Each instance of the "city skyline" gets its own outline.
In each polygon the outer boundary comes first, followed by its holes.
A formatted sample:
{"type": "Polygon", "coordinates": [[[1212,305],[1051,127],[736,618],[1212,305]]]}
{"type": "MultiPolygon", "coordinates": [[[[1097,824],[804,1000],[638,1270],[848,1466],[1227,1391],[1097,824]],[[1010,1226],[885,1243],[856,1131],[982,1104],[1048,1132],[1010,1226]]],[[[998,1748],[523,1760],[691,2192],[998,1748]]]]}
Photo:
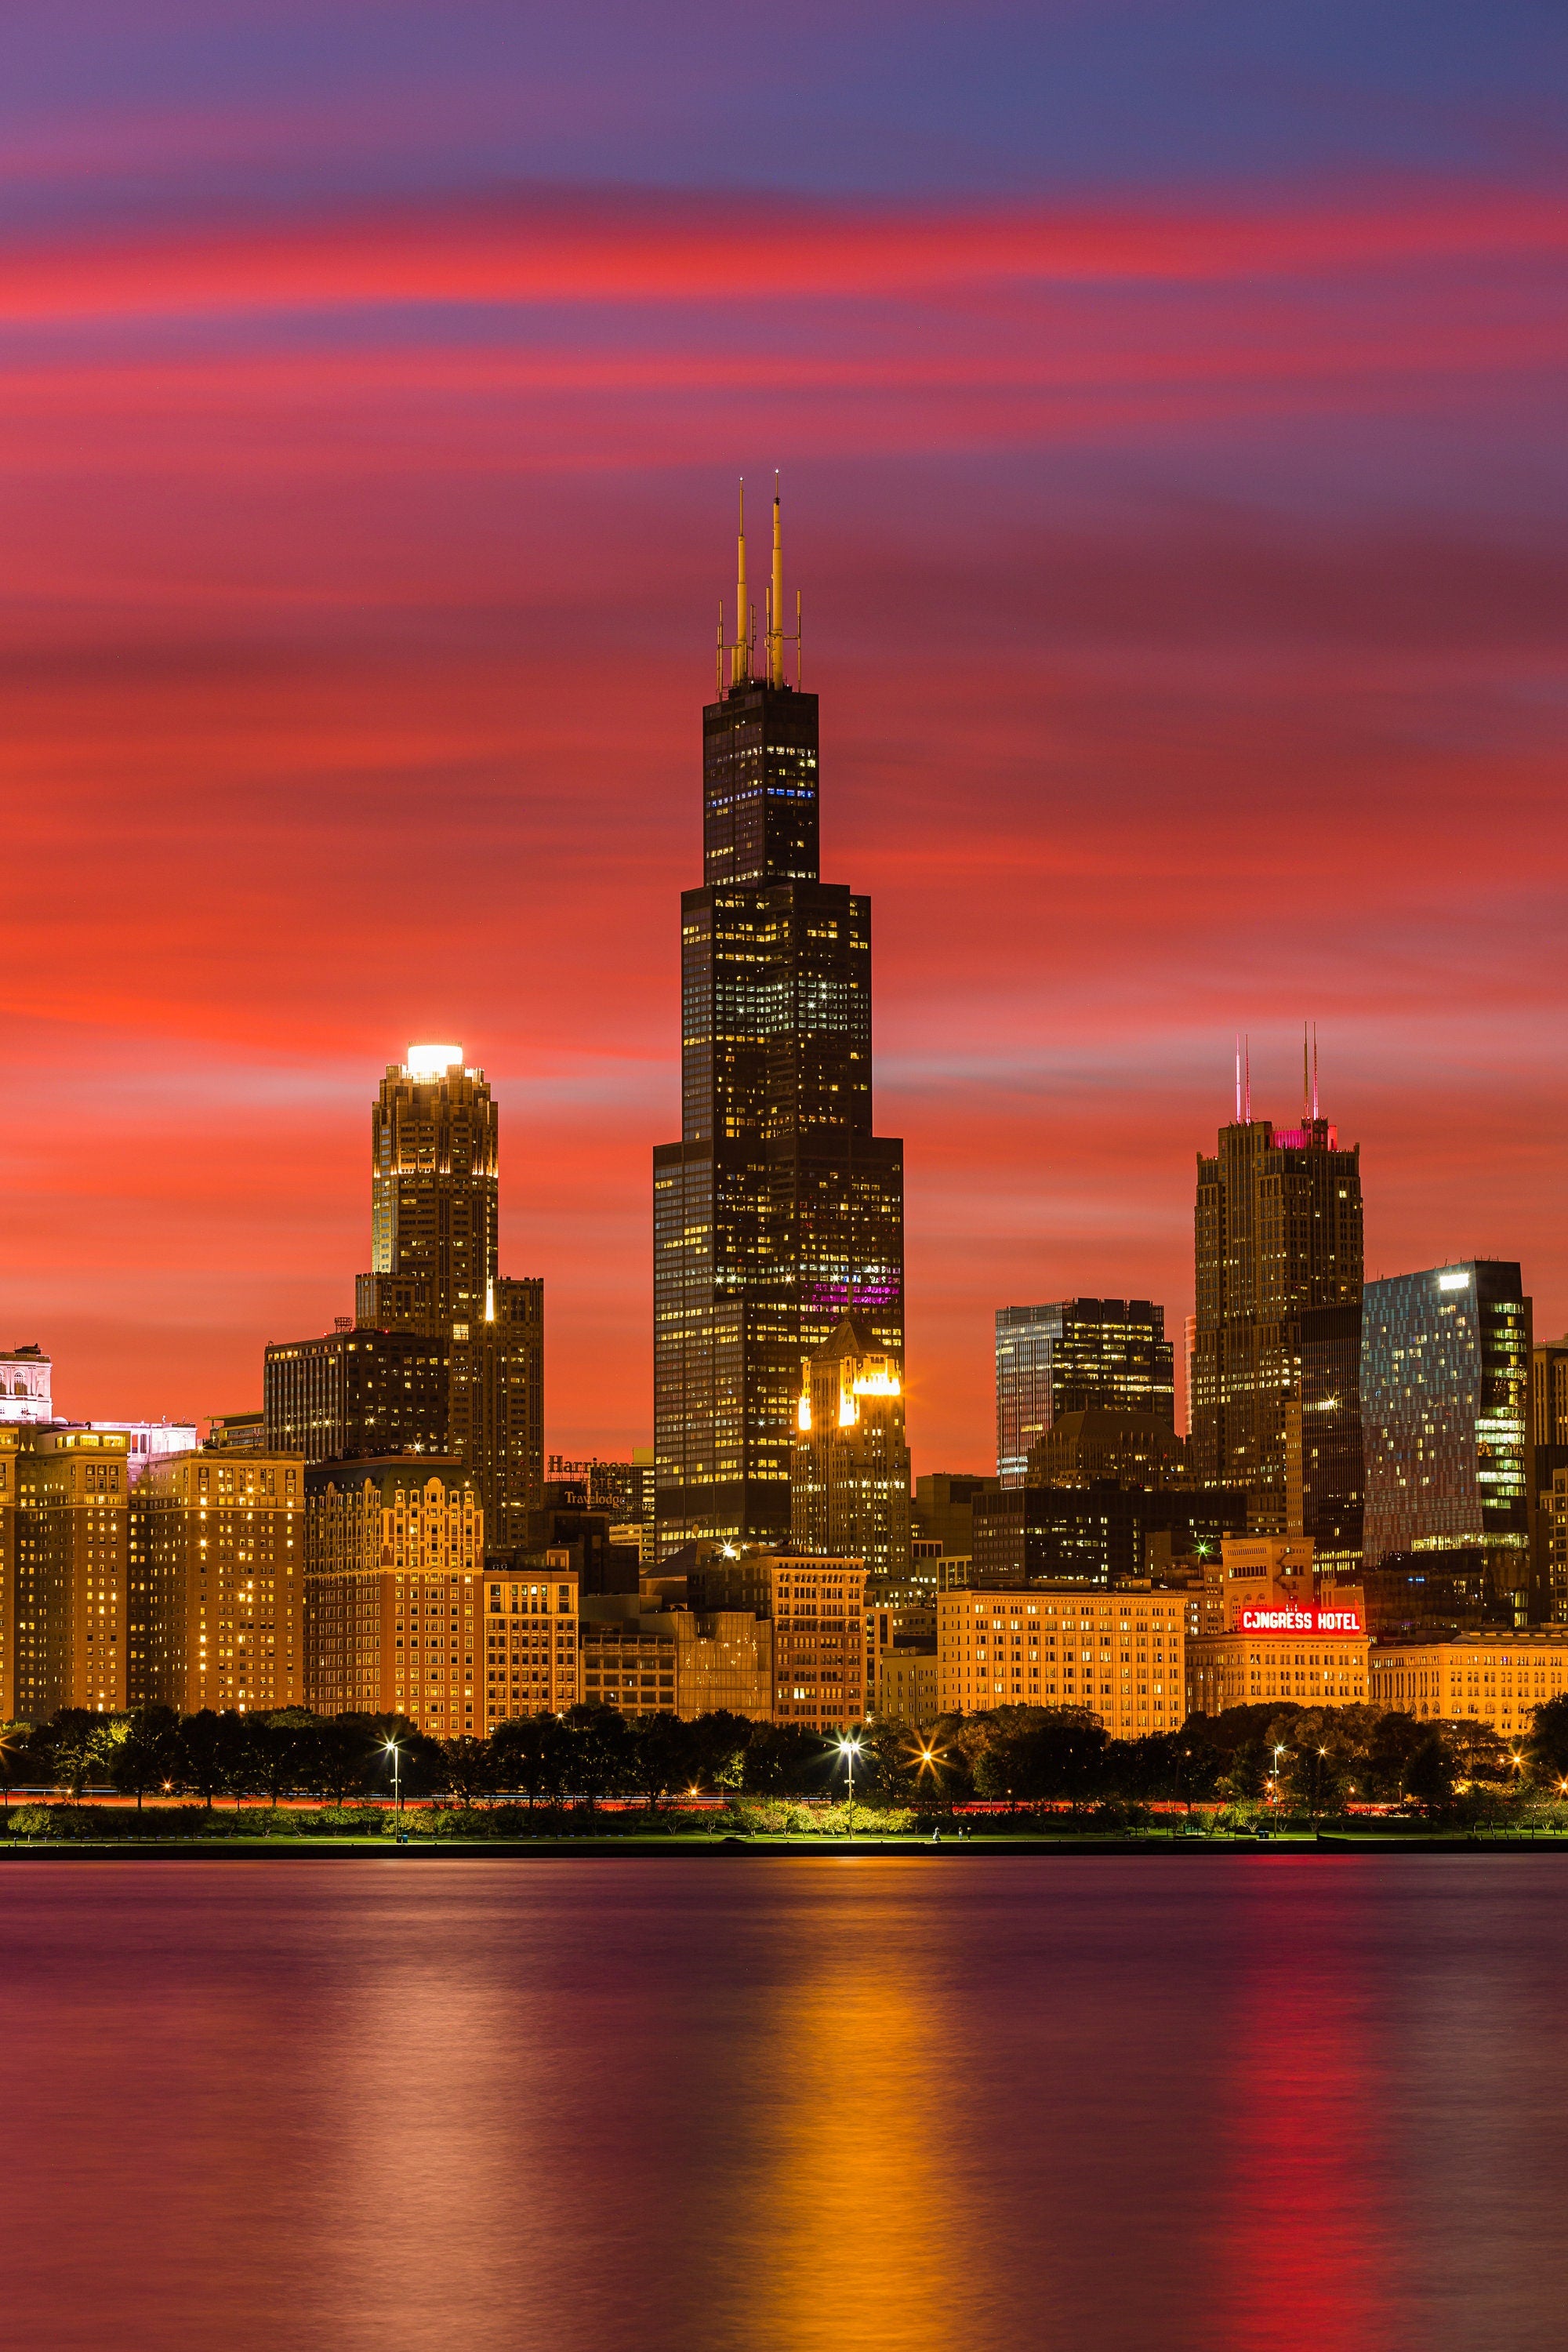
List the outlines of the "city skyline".
{"type": "Polygon", "coordinates": [[[348,155],[316,71],[280,29],[238,49],[70,2],[84,82],[70,100],[21,61],[5,99],[19,177],[0,304],[14,346],[5,495],[10,708],[4,771],[22,815],[5,992],[8,1075],[29,1116],[7,1139],[7,1342],[38,1338],[84,1416],[237,1410],[261,1346],[352,1311],[338,1269],[368,1264],[360,1184],[363,1085],[416,1037],[458,1037],[489,1071],[508,1118],[501,1255],[551,1283],[550,1443],[570,1453],[630,1444],[648,1428],[647,1148],[678,1130],[676,905],[699,853],[692,750],[739,473],[764,500],[781,467],[832,789],[822,856],[877,903],[879,1127],[907,1144],[910,1427],[918,1466],[989,1459],[990,1316],[1009,1299],[1148,1296],[1179,1332],[1188,1284],[1191,1158],[1226,1115],[1233,1032],[1249,1030],[1257,1106],[1289,1117],[1302,1018],[1320,1024],[1325,1097],[1365,1155],[1369,1276],[1471,1255],[1521,1261],[1544,1334],[1568,1324],[1556,1169],[1565,1129],[1558,968],[1561,551],[1559,197],[1528,123],[1554,68],[1540,23],[1508,7],[1391,51],[1339,5],[1292,26],[1224,7],[1174,45],[1048,9],[1029,21],[971,11],[956,84],[934,19],[902,24],[897,76],[866,22],[820,20],[787,66],[741,56],[724,110],[668,23],[554,58],[548,101],[495,12],[456,8],[373,58],[345,11],[322,11],[323,72],[360,89],[348,155]]]}

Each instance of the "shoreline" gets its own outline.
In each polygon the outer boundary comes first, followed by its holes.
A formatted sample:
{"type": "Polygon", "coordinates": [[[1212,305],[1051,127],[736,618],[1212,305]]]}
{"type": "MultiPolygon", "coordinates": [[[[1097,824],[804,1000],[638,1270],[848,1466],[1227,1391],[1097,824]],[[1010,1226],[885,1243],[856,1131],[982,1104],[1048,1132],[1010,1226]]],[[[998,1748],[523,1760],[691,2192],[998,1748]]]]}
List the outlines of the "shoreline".
{"type": "Polygon", "coordinates": [[[942,1857],[1243,1855],[1368,1855],[1568,1851],[1568,1834],[1489,1836],[1463,1832],[1383,1835],[1337,1832],[1151,1839],[1086,1834],[1056,1838],[1031,1836],[930,1840],[773,1835],[715,1836],[419,1840],[399,1847],[384,1839],[342,1837],[19,1841],[0,1843],[0,1862],[68,1860],[97,1862],[161,1860],[312,1861],[326,1858],[544,1860],[612,1858],[805,1858],[942,1857]]]}

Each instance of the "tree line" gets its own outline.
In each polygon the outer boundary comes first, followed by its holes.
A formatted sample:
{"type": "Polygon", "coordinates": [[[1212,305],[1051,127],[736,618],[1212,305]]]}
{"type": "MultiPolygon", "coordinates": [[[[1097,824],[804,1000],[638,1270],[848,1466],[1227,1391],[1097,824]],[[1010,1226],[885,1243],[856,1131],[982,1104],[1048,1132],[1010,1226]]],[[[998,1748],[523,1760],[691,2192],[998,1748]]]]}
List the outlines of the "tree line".
{"type": "MultiPolygon", "coordinates": [[[[312,1799],[333,1806],[392,1795],[395,1784],[405,1798],[473,1804],[504,1795],[547,1806],[637,1797],[654,1807],[689,1792],[833,1800],[847,1793],[847,1762],[837,1737],[717,1711],[687,1723],[666,1714],[625,1717],[610,1707],[585,1705],[502,1724],[489,1738],[432,1738],[398,1716],[202,1712],[184,1717],[163,1706],[110,1717],[67,1708],[38,1727],[17,1725],[0,1735],[0,1769],[9,1786],[49,1787],[76,1799],[105,1784],[141,1805],[150,1796],[269,1802],[312,1799]]],[[[942,1719],[920,1730],[887,1722],[859,1730],[852,1766],[857,1797],[931,1813],[976,1799],[1016,1806],[1275,1801],[1283,1812],[1328,1816],[1360,1800],[1441,1812],[1469,1793],[1520,1790],[1568,1798],[1568,1696],[1538,1707],[1529,1736],[1510,1744],[1488,1725],[1427,1722],[1368,1707],[1245,1706],[1131,1741],[1113,1740],[1089,1713],[1019,1706],[942,1719]]]]}

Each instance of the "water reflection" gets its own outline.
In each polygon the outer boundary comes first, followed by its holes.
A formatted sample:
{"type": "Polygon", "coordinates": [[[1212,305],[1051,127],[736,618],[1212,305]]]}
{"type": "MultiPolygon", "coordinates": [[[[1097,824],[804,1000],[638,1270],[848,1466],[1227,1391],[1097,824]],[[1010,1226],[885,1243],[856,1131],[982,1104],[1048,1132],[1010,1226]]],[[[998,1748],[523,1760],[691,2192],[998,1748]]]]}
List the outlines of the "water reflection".
{"type": "Polygon", "coordinates": [[[1554,2347],[1568,2259],[1556,2220],[1568,2182],[1568,2061],[1556,2027],[1568,1872],[1561,1859],[1005,1861],[911,1856],[864,1861],[159,1864],[0,1865],[8,2143],[3,2306],[7,2339],[37,2347],[358,2352],[816,2352],[864,2345],[883,2352],[1278,2352],[1554,2347]]]}

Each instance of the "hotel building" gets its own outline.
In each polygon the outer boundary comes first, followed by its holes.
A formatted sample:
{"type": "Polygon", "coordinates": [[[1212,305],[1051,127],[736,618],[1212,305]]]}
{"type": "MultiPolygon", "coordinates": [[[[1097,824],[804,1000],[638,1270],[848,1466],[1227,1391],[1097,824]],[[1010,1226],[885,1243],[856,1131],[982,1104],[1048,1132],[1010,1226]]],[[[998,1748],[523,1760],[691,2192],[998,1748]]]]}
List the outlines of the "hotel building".
{"type": "Polygon", "coordinates": [[[476,1650],[476,1619],[483,1620],[484,1517],[475,1481],[456,1462],[397,1458],[310,1465],[306,1467],[306,1703],[323,1716],[346,1711],[405,1714],[423,1729],[443,1736],[482,1730],[485,1710],[483,1650],[476,1650]]]}
{"type": "Polygon", "coordinates": [[[1318,1575],[1310,1538],[1276,1537],[1225,1540],[1221,1560],[1205,1574],[1201,1630],[1186,1643],[1187,1712],[1215,1717],[1231,1707],[1290,1702],[1318,1707],[1365,1704],[1369,1696],[1365,1598],[1359,1585],[1338,1585],[1318,1575]]]}
{"type": "Polygon", "coordinates": [[[955,1591],[939,1593],[937,1647],[939,1713],[965,1714],[1009,1706],[1074,1708],[1092,1713],[1112,1738],[1126,1739],[1178,1727],[1185,1717],[1185,1601],[1182,1594],[1148,1589],[1090,1590],[1062,1584],[990,1592],[955,1591]]]}
{"type": "Polygon", "coordinates": [[[1527,1737],[1536,1706],[1568,1691],[1568,1624],[1528,1629],[1462,1632],[1442,1641],[1378,1642],[1370,1655],[1370,1702],[1378,1707],[1407,1713],[1423,1720],[1470,1720],[1490,1725],[1505,1738],[1527,1737]]]}
{"type": "Polygon", "coordinates": [[[129,1705],[163,1704],[187,1715],[205,1708],[247,1712],[305,1705],[305,1465],[299,1456],[185,1454],[145,1459],[132,1495],[130,1516],[129,1705]]]}
{"type": "Polygon", "coordinates": [[[124,1433],[12,1423],[0,1427],[1,1505],[0,1520],[11,1519],[0,1543],[6,1589],[0,1596],[0,1699],[8,1718],[39,1723],[65,1706],[106,1713],[123,1711],[128,1704],[129,1640],[129,1446],[124,1433]]]}

